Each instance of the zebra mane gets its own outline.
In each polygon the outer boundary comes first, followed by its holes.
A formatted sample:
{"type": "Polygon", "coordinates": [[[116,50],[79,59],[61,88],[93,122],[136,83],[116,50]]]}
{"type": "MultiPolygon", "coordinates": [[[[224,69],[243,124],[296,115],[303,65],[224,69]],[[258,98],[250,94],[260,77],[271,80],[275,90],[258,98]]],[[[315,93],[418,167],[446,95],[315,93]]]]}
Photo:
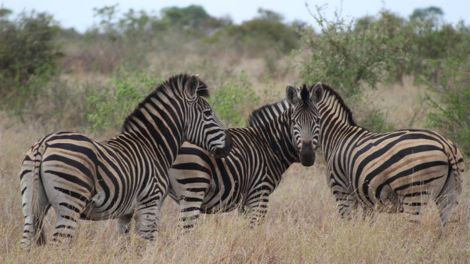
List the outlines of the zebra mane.
{"type": "Polygon", "coordinates": [[[311,103],[309,90],[307,85],[305,84],[303,84],[300,88],[300,96],[302,101],[304,105],[310,105],[311,103]]]}
{"type": "Polygon", "coordinates": [[[287,110],[290,106],[286,99],[282,100],[274,103],[265,105],[255,110],[250,114],[249,119],[249,126],[252,127],[257,127],[265,124],[268,123],[273,120],[287,110]]]}
{"type": "Polygon", "coordinates": [[[334,90],[333,88],[325,84],[321,84],[321,85],[326,92],[330,95],[334,97],[335,99],[339,104],[342,109],[346,112],[348,121],[350,125],[357,126],[357,124],[354,119],[352,112],[350,109],[346,104],[343,99],[339,94],[339,93],[334,90]]]}
{"type": "Polygon", "coordinates": [[[135,116],[146,103],[150,102],[152,98],[156,98],[162,91],[167,90],[177,90],[176,94],[182,94],[186,88],[188,82],[192,82],[197,81],[198,87],[196,91],[197,96],[208,98],[209,96],[209,91],[207,85],[198,77],[194,75],[184,74],[178,74],[172,76],[157,86],[157,88],[152,92],[144,99],[139,103],[132,113],[127,116],[122,126],[121,131],[125,131],[131,122],[133,116],[135,116]]]}

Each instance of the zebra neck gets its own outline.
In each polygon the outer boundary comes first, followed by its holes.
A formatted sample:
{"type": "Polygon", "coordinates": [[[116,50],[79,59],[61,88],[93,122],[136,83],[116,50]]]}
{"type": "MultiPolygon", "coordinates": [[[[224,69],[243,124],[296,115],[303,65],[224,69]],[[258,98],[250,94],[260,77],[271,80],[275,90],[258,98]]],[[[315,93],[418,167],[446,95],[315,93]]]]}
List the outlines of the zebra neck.
{"type": "Polygon", "coordinates": [[[323,151],[327,160],[330,155],[334,149],[341,145],[345,138],[350,132],[360,128],[354,124],[352,124],[348,121],[347,112],[339,107],[336,107],[331,109],[319,109],[320,115],[320,144],[323,151]]]}
{"type": "Polygon", "coordinates": [[[164,164],[169,168],[175,159],[180,148],[184,140],[183,138],[184,116],[185,109],[182,107],[183,103],[177,101],[174,96],[168,96],[164,91],[160,91],[153,96],[147,99],[139,105],[137,109],[128,118],[123,128],[123,133],[128,133],[134,135],[135,140],[139,140],[141,144],[143,144],[160,160],[164,161],[164,164]]]}
{"type": "Polygon", "coordinates": [[[268,123],[264,126],[259,129],[268,145],[269,149],[272,149],[271,155],[274,163],[278,164],[279,169],[283,172],[294,162],[298,162],[298,155],[294,146],[292,142],[290,127],[286,121],[284,116],[279,116],[276,121],[268,123]]]}

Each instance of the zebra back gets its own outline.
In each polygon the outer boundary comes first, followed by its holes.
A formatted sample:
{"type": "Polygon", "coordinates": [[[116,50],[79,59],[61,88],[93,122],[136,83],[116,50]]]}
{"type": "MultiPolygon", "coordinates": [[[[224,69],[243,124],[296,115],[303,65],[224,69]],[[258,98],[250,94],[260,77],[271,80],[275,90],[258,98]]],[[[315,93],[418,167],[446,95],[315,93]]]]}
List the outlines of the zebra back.
{"type": "Polygon", "coordinates": [[[265,125],[273,120],[290,108],[290,104],[285,99],[274,103],[265,105],[255,110],[250,114],[249,119],[249,126],[252,127],[259,127],[265,125]]]}

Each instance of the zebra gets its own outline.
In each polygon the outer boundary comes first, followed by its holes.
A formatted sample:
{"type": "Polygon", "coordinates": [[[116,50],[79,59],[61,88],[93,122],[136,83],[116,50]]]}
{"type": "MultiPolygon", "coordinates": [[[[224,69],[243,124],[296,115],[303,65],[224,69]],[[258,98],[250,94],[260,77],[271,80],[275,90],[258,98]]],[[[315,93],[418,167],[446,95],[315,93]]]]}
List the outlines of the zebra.
{"type": "Polygon", "coordinates": [[[169,185],[168,170],[175,158],[183,142],[189,141],[219,156],[227,155],[230,149],[230,138],[212,111],[205,98],[209,96],[207,85],[196,76],[183,74],[170,77],[145,98],[126,119],[122,128],[122,132],[113,138],[100,142],[80,133],[74,132],[58,132],[43,137],[27,151],[21,167],[20,177],[24,225],[23,236],[20,243],[24,248],[30,248],[35,241],[38,245],[46,243],[42,227],[43,219],[49,208],[53,207],[57,215],[56,224],[52,238],[54,244],[69,241],[75,234],[78,224],[77,219],[98,220],[118,218],[121,228],[119,232],[125,234],[129,232],[131,218],[134,217],[137,234],[146,240],[154,240],[154,234],[157,229],[161,202],[167,194],[169,185]]]}
{"type": "Polygon", "coordinates": [[[461,192],[461,175],[464,169],[464,161],[461,153],[455,144],[448,139],[433,131],[412,129],[399,130],[386,133],[375,133],[359,126],[354,120],[352,113],[338,93],[329,86],[319,83],[313,87],[313,98],[317,111],[320,124],[319,135],[319,143],[327,163],[327,172],[328,184],[336,201],[339,214],[344,218],[350,218],[352,210],[360,206],[364,209],[365,215],[373,213],[373,209],[389,212],[403,212],[409,215],[409,219],[414,222],[419,222],[420,213],[423,206],[433,200],[437,205],[440,214],[441,226],[446,224],[461,192]]]}
{"type": "Polygon", "coordinates": [[[232,150],[226,158],[217,158],[212,156],[206,151],[192,144],[184,143],[175,161],[169,171],[171,186],[170,197],[179,203],[180,209],[180,219],[179,223],[183,232],[188,232],[193,229],[201,212],[209,214],[232,211],[238,207],[239,213],[247,213],[252,227],[258,225],[264,218],[266,213],[270,195],[280,183],[283,174],[293,162],[300,162],[305,166],[310,166],[314,164],[315,154],[313,146],[318,144],[313,132],[319,129],[318,122],[313,118],[317,115],[310,112],[314,110],[310,91],[305,87],[299,89],[287,87],[287,98],[279,102],[263,106],[251,114],[249,118],[249,128],[230,128],[226,131],[231,135],[232,143],[232,150]]]}

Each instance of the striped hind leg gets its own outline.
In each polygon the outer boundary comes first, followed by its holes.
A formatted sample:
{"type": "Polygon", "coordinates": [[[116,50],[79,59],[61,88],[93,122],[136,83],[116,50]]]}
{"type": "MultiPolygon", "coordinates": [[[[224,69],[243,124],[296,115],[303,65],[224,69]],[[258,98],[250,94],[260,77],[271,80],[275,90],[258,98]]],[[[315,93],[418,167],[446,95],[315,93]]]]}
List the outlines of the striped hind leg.
{"type": "Polygon", "coordinates": [[[412,222],[416,223],[420,223],[421,213],[422,208],[426,206],[428,203],[431,197],[430,198],[430,193],[427,191],[415,191],[417,192],[412,192],[404,195],[402,199],[403,203],[402,202],[403,212],[408,215],[408,219],[412,222]]]}
{"type": "Polygon", "coordinates": [[[154,198],[149,198],[145,201],[138,205],[134,213],[135,225],[136,231],[139,236],[146,240],[153,241],[155,240],[155,234],[158,230],[158,228],[160,217],[160,209],[163,199],[158,197],[152,197],[154,198]]]}
{"type": "MultiPolygon", "coordinates": [[[[356,194],[346,189],[339,185],[334,185],[331,189],[336,202],[338,211],[341,218],[349,220],[352,219],[352,214],[353,210],[357,209],[359,204],[356,197],[356,194]]],[[[371,211],[368,207],[364,207],[363,214],[363,218],[366,218],[371,211]]]]}
{"type": "Polygon", "coordinates": [[[189,189],[184,191],[181,200],[179,201],[180,211],[179,221],[179,225],[182,229],[184,233],[187,233],[194,229],[196,225],[199,218],[201,212],[201,208],[206,191],[208,187],[208,183],[207,186],[204,188],[189,189]]]}
{"type": "Polygon", "coordinates": [[[90,201],[92,195],[91,191],[84,188],[80,188],[76,186],[70,186],[70,183],[64,181],[60,178],[58,178],[51,174],[46,174],[43,180],[46,192],[50,202],[56,213],[56,224],[52,236],[52,244],[59,244],[70,241],[75,235],[80,216],[85,210],[90,201]]]}
{"type": "Polygon", "coordinates": [[[266,189],[262,189],[247,198],[245,205],[246,212],[250,219],[250,227],[256,227],[264,221],[267,211],[269,200],[269,196],[270,192],[266,189]]]}
{"type": "Polygon", "coordinates": [[[66,243],[70,242],[75,235],[76,231],[78,227],[78,220],[80,217],[80,213],[77,212],[81,209],[75,207],[71,207],[63,208],[64,204],[65,203],[61,203],[59,209],[56,209],[57,216],[56,219],[56,224],[53,232],[52,239],[52,244],[59,244],[66,243]]]}
{"type": "Polygon", "coordinates": [[[439,211],[441,223],[441,225],[443,228],[446,224],[454,209],[458,203],[458,198],[461,192],[461,184],[459,180],[455,174],[451,174],[448,179],[439,195],[435,199],[435,201],[439,211]]]}

